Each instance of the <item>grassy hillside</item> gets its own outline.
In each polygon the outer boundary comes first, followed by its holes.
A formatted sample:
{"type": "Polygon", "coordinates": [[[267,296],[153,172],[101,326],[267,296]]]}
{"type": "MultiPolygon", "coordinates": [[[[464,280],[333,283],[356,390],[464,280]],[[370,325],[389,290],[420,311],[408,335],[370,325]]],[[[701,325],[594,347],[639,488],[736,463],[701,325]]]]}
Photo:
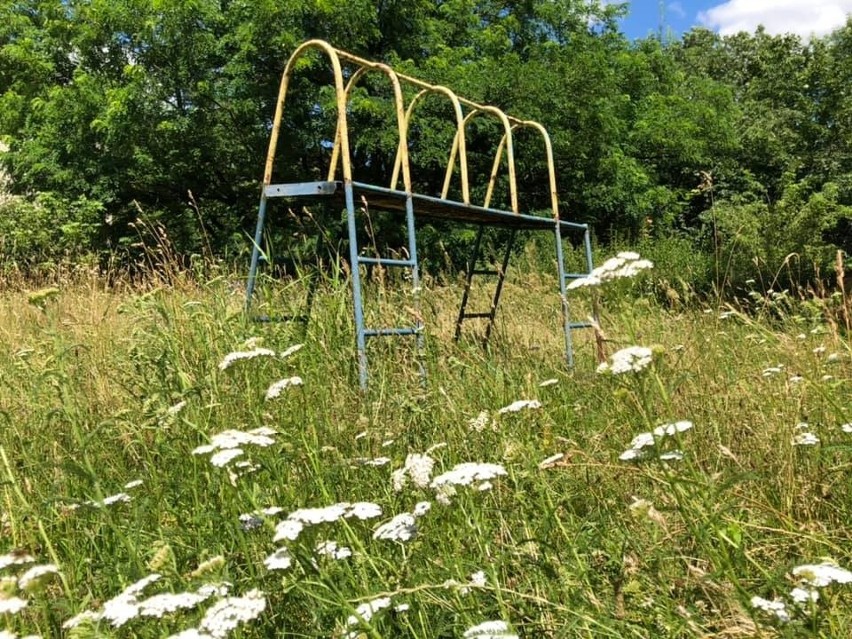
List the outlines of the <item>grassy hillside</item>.
{"type": "MultiPolygon", "coordinates": [[[[178,274],[168,281],[108,289],[98,279],[81,277],[53,292],[10,289],[0,295],[0,519],[0,617],[10,633],[84,637],[523,637],[852,637],[852,541],[852,344],[841,313],[827,312],[823,300],[792,300],[782,292],[754,299],[748,315],[733,308],[663,308],[624,281],[599,290],[608,355],[631,346],[648,347],[628,372],[598,372],[592,335],[580,336],[575,371],[562,367],[558,309],[551,280],[526,271],[509,280],[495,342],[486,354],[474,338],[451,343],[459,287],[426,284],[423,294],[428,380],[421,386],[409,341],[383,341],[370,347],[372,380],[366,395],[356,390],[348,289],[333,277],[322,283],[309,325],[247,323],[240,292],[226,276],[198,283],[178,274]]],[[[410,315],[411,300],[393,283],[379,280],[368,287],[370,313],[410,315]]],[[[266,287],[272,307],[299,311],[306,290],[299,282],[266,287]]]]}

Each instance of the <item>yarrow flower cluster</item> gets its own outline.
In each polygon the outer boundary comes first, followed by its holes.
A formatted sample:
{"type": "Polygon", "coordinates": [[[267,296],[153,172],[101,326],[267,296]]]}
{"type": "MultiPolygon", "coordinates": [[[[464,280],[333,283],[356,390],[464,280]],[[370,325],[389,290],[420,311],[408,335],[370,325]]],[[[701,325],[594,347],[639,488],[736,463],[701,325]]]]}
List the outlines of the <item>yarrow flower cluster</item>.
{"type": "MultiPolygon", "coordinates": [[[[58,568],[52,564],[29,566],[19,576],[9,575],[0,577],[0,615],[16,615],[26,608],[29,602],[23,597],[27,594],[34,594],[41,590],[52,579],[59,574],[58,568]]],[[[13,552],[0,556],[0,570],[15,570],[36,562],[35,558],[24,552],[13,552]]],[[[3,639],[2,631],[0,631],[0,639],[3,639]]]]}
{"type": "MultiPolygon", "coordinates": [[[[361,520],[373,519],[382,515],[381,506],[371,502],[340,502],[326,507],[304,508],[294,511],[276,525],[273,541],[296,541],[305,528],[324,523],[333,523],[339,520],[355,518],[361,520]]],[[[282,546],[266,558],[263,564],[270,570],[287,570],[292,564],[293,558],[288,548],[282,546]]],[[[336,542],[325,542],[316,547],[317,554],[340,558],[351,555],[351,550],[344,547],[338,548],[336,542]]],[[[275,515],[281,510],[274,508],[247,515],[240,516],[244,529],[250,529],[258,526],[262,521],[258,515],[275,515]]]]}
{"type": "Polygon", "coordinates": [[[400,492],[410,482],[415,486],[419,488],[425,488],[429,486],[432,471],[435,464],[435,460],[427,454],[421,454],[413,453],[407,455],[405,463],[403,467],[394,471],[391,476],[394,492],[400,492]]]}
{"type": "Polygon", "coordinates": [[[639,346],[631,346],[613,353],[611,357],[611,363],[605,362],[601,363],[597,369],[597,373],[608,373],[616,375],[632,372],[639,372],[645,369],[652,363],[653,353],[650,348],[639,346]]]}
{"type": "Polygon", "coordinates": [[[463,634],[463,639],[519,639],[517,634],[510,631],[507,623],[501,620],[495,620],[491,621],[486,621],[467,629],[463,634]]]}
{"type": "Polygon", "coordinates": [[[267,401],[279,397],[284,390],[290,387],[301,386],[303,382],[302,378],[298,376],[291,377],[282,379],[271,384],[267,391],[265,397],[267,401]]]}
{"type": "Polygon", "coordinates": [[[617,253],[616,257],[607,259],[602,265],[592,270],[587,276],[573,280],[568,284],[567,289],[575,289],[583,287],[597,286],[608,281],[626,278],[632,278],[642,271],[650,269],[654,266],[652,262],[641,258],[638,253],[630,251],[617,253]]]}
{"type": "Polygon", "coordinates": [[[526,409],[537,409],[542,407],[541,403],[537,400],[518,400],[498,410],[498,414],[516,413],[526,409]]]}
{"type": "MultiPolygon", "coordinates": [[[[692,421],[683,420],[672,423],[664,424],[655,428],[650,432],[643,432],[636,435],[630,443],[630,447],[618,457],[623,461],[636,461],[643,460],[649,457],[653,448],[666,438],[674,437],[681,433],[691,429],[693,425],[692,421]]],[[[662,452],[658,455],[659,459],[665,461],[677,461],[683,458],[683,452],[675,450],[662,452]]]]}
{"type": "Polygon", "coordinates": [[[792,446],[814,446],[819,444],[820,440],[818,436],[810,430],[810,425],[806,422],[799,422],[796,426],[797,432],[793,436],[791,442],[792,446]]]}
{"type": "MultiPolygon", "coordinates": [[[[369,622],[378,611],[390,607],[392,600],[388,597],[382,597],[358,605],[355,610],[357,614],[348,616],[345,625],[347,629],[356,628],[363,622],[369,622]]],[[[343,636],[347,639],[356,639],[361,634],[355,630],[350,630],[343,636]]]]}
{"type": "Polygon", "coordinates": [[[489,490],[492,486],[490,480],[508,474],[502,465],[489,463],[466,462],[455,466],[451,470],[436,477],[430,482],[430,487],[436,491],[436,499],[441,503],[446,505],[451,503],[451,499],[456,493],[455,486],[468,486],[473,485],[479,490],[489,490]]]}
{"type": "Polygon", "coordinates": [[[378,539],[402,542],[406,542],[412,540],[417,534],[416,519],[424,515],[430,510],[431,506],[430,502],[419,502],[415,507],[412,513],[402,513],[395,516],[389,521],[376,528],[373,535],[373,539],[378,539]]]}
{"type": "MultiPolygon", "coordinates": [[[[235,459],[244,454],[243,447],[249,445],[268,447],[275,443],[273,436],[278,433],[269,427],[260,427],[249,431],[229,430],[223,431],[213,436],[210,444],[199,446],[191,452],[195,455],[203,455],[212,453],[210,460],[211,464],[217,467],[226,467],[235,459]]],[[[242,462],[244,468],[251,468],[250,462],[242,462]]]]}
{"type": "Polygon", "coordinates": [[[752,597],[751,604],[754,608],[761,610],[780,623],[786,623],[790,621],[794,611],[801,611],[803,606],[808,606],[818,601],[820,597],[818,589],[827,587],[835,583],[844,585],[852,584],[852,572],[833,563],[825,562],[818,564],[806,564],[793,567],[792,575],[798,578],[798,583],[788,594],[790,601],[797,607],[792,613],[783,599],[777,598],[770,600],[757,596],[752,597]]]}

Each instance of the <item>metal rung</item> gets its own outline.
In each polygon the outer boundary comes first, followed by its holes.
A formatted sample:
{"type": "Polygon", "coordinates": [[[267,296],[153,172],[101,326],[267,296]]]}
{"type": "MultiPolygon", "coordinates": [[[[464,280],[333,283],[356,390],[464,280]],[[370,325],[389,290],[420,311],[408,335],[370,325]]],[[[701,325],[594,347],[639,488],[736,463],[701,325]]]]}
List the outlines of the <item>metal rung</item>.
{"type": "Polygon", "coordinates": [[[357,261],[361,264],[373,264],[383,266],[404,267],[413,268],[416,264],[411,260],[404,260],[384,258],[359,257],[357,261]]]}
{"type": "Polygon", "coordinates": [[[569,328],[573,329],[586,328],[591,328],[595,325],[589,322],[572,322],[574,323],[569,323],[569,328]]]}
{"type": "Polygon", "coordinates": [[[391,336],[396,335],[404,336],[405,335],[416,335],[421,331],[416,328],[383,328],[381,329],[364,329],[364,333],[365,337],[391,336]]]}
{"type": "Polygon", "coordinates": [[[563,275],[565,279],[580,279],[589,277],[590,273],[567,273],[563,275]]]}
{"type": "Polygon", "coordinates": [[[472,271],[472,275],[483,275],[496,276],[500,275],[499,271],[486,269],[476,269],[472,271]]]}
{"type": "Polygon", "coordinates": [[[488,312],[484,313],[467,313],[463,314],[464,319],[483,318],[488,318],[492,317],[492,312],[488,312]]]}

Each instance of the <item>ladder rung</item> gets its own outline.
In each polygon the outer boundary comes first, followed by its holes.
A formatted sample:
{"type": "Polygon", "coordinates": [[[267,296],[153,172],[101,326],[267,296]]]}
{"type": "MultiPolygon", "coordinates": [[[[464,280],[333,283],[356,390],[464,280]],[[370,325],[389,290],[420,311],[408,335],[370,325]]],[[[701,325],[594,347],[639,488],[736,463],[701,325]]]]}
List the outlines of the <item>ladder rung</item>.
{"type": "Polygon", "coordinates": [[[486,318],[492,317],[492,313],[488,312],[483,313],[466,313],[462,315],[463,319],[486,318]]]}
{"type": "Polygon", "coordinates": [[[569,323],[569,329],[592,328],[593,324],[588,322],[572,322],[574,323],[569,323]]]}
{"type": "Polygon", "coordinates": [[[357,261],[361,264],[373,264],[383,266],[406,267],[411,268],[415,266],[415,262],[412,260],[404,260],[384,258],[359,257],[357,261]]]}
{"type": "Polygon", "coordinates": [[[364,329],[364,335],[367,337],[392,336],[397,335],[401,336],[408,335],[415,335],[419,333],[421,329],[405,327],[403,328],[392,328],[370,329],[364,329]]]}
{"type": "Polygon", "coordinates": [[[563,275],[565,279],[579,279],[589,277],[589,273],[567,273],[563,275]]]}
{"type": "Polygon", "coordinates": [[[486,269],[475,269],[470,273],[473,275],[488,275],[497,276],[500,274],[499,271],[486,269]]]}

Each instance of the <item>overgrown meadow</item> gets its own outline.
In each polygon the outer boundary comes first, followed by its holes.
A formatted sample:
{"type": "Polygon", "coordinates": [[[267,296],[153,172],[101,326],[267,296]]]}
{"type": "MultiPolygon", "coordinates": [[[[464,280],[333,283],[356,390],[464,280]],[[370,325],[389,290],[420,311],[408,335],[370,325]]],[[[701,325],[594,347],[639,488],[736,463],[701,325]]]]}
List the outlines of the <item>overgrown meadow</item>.
{"type": "MultiPolygon", "coordinates": [[[[309,322],[251,322],[243,312],[242,288],[228,275],[192,278],[182,273],[109,288],[99,278],[80,276],[48,291],[12,285],[0,295],[0,527],[0,636],[445,638],[528,637],[852,637],[852,392],[852,339],[838,296],[800,298],[786,292],[752,291],[741,304],[681,306],[677,298],[653,295],[655,272],[572,291],[579,317],[598,304],[601,330],[576,333],[576,369],[564,368],[556,282],[529,269],[511,274],[490,351],[482,350],[472,321],[458,345],[451,341],[460,286],[425,281],[421,307],[428,334],[421,363],[429,375],[421,382],[411,340],[384,340],[369,344],[371,383],[365,394],[357,390],[349,291],[341,275],[322,278],[309,322]],[[608,359],[600,366],[596,333],[608,359]]],[[[410,322],[414,307],[403,285],[379,276],[367,285],[369,324],[410,322]]],[[[266,282],[258,312],[299,314],[304,310],[307,282],[266,282]]]]}

